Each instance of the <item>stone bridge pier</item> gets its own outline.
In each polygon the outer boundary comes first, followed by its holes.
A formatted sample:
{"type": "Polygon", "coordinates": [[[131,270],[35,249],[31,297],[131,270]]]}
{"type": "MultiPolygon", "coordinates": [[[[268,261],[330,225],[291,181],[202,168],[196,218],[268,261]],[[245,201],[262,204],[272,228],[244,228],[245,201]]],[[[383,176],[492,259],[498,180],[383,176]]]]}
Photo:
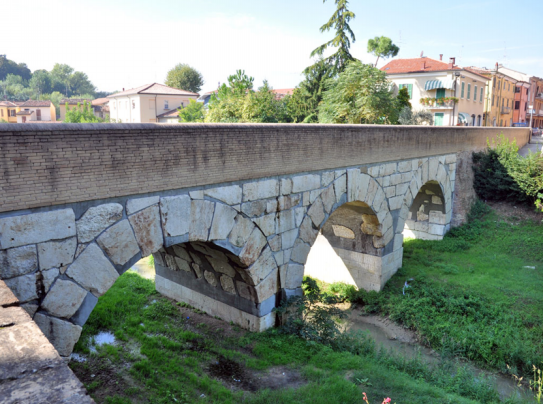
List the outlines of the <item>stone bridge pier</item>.
{"type": "MultiPolygon", "coordinates": [[[[440,239],[450,227],[454,209],[458,213],[466,208],[456,204],[457,166],[467,166],[461,150],[467,144],[474,149],[484,147],[489,131],[448,130],[446,134],[457,137],[441,138],[445,145],[436,145],[429,128],[405,129],[394,127],[370,136],[367,131],[376,127],[307,125],[213,125],[110,125],[106,126],[64,125],[46,136],[28,131],[28,125],[7,125],[10,142],[0,135],[0,147],[12,146],[13,160],[2,160],[6,174],[0,184],[7,193],[0,216],[0,275],[61,355],[68,357],[96,303],[117,278],[141,258],[153,254],[156,271],[156,289],[163,294],[251,330],[260,331],[275,325],[274,308],[285,298],[300,293],[308,255],[318,236],[325,237],[346,266],[357,287],[379,291],[402,265],[403,237],[440,239]],[[138,154],[138,150],[114,155],[114,151],[136,140],[146,145],[146,154],[138,154]],[[272,150],[247,160],[251,153],[268,142],[275,142],[272,150]],[[310,150],[318,140],[320,152],[313,155],[292,151],[293,145],[310,150]],[[46,142],[59,138],[68,143],[56,161],[59,148],[46,142]],[[157,169],[167,145],[175,157],[157,169]],[[42,191],[24,186],[34,177],[41,178],[42,191]],[[93,187],[81,181],[94,169],[93,187]],[[236,142],[237,148],[224,153],[228,141],[236,142]],[[50,166],[43,174],[38,156],[50,166]],[[28,145],[36,137],[43,139],[33,148],[28,145]],[[300,159],[289,163],[289,152],[300,159]],[[404,140],[388,143],[386,131],[391,138],[404,140]],[[66,157],[66,149],[74,151],[72,159],[66,157]],[[36,158],[38,163],[29,168],[28,162],[36,158]],[[205,146],[214,152],[203,156],[205,146]]],[[[510,130],[508,137],[524,139],[526,130],[510,130]]]]}

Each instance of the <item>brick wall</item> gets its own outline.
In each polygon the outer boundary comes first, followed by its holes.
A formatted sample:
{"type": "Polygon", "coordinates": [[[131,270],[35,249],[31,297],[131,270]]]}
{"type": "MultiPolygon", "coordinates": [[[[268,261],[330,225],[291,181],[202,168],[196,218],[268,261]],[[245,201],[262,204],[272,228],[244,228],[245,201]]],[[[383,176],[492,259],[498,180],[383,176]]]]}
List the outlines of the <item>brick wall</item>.
{"type": "Polygon", "coordinates": [[[0,212],[3,212],[139,194],[334,168],[427,156],[478,150],[485,147],[487,139],[502,131],[508,139],[515,138],[520,147],[529,141],[529,128],[417,127],[358,125],[250,124],[184,124],[180,125],[134,124],[0,124],[0,212]]]}

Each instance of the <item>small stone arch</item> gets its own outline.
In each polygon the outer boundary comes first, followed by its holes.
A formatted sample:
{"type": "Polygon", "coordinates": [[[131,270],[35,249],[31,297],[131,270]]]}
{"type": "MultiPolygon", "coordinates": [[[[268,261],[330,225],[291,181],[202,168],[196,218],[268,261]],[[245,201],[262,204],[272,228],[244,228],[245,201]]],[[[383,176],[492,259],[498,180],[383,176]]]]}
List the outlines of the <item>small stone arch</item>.
{"type": "MultiPolygon", "coordinates": [[[[421,160],[419,167],[414,173],[404,196],[402,204],[400,209],[395,231],[396,235],[402,235],[408,222],[408,227],[416,238],[440,240],[449,228],[452,215],[452,207],[453,187],[451,183],[448,166],[444,163],[444,158],[432,157],[427,159],[421,160]],[[430,208],[428,212],[424,211],[417,219],[416,212],[411,212],[414,202],[421,191],[427,194],[428,198],[437,197],[440,201],[434,200],[435,204],[430,203],[430,208]],[[437,207],[432,211],[431,206],[437,207]],[[436,206],[442,203],[442,207],[436,206]],[[416,220],[421,217],[424,220],[416,220]],[[425,188],[434,188],[434,190],[430,189],[425,188]]],[[[395,242],[399,243],[403,243],[403,236],[395,238],[395,242]]]]}
{"type": "MultiPolygon", "coordinates": [[[[65,214],[73,224],[68,237],[35,244],[6,250],[19,260],[22,253],[35,256],[35,269],[29,282],[18,277],[16,282],[5,281],[9,287],[16,290],[16,294],[27,293],[36,281],[41,290],[32,299],[34,319],[62,356],[69,356],[80,335],[82,328],[100,297],[111,287],[117,278],[141,258],[153,254],[162,275],[157,274],[157,290],[171,298],[187,300],[193,305],[228,321],[233,321],[251,330],[262,330],[274,325],[275,316],[272,312],[278,289],[278,268],[265,235],[255,223],[235,208],[214,200],[197,199],[185,194],[173,196],[130,199],[124,208],[120,203],[109,203],[91,207],[75,222],[73,209],[64,209],[65,214]],[[200,299],[195,299],[190,287],[195,281],[208,285],[199,291],[200,299]],[[177,281],[193,277],[193,283],[186,285],[177,281]],[[202,264],[201,268],[196,267],[198,261],[202,264]],[[182,272],[185,277],[175,276],[182,272]]],[[[29,223],[33,223],[32,215],[20,216],[29,223]]]]}
{"type": "Polygon", "coordinates": [[[392,251],[392,241],[394,237],[393,220],[385,193],[379,183],[369,175],[357,168],[347,170],[346,174],[341,175],[325,188],[309,207],[302,221],[289,261],[280,268],[280,279],[284,297],[294,294],[299,294],[308,254],[320,231],[332,238],[345,239],[352,237],[353,243],[335,244],[334,249],[350,269],[357,272],[358,287],[379,291],[397,268],[392,269],[393,264],[387,253],[392,251]],[[370,245],[371,253],[361,251],[361,242],[355,242],[355,234],[369,236],[364,245],[370,245]],[[344,219],[349,220],[358,217],[357,223],[348,226],[334,220],[334,215],[344,212],[344,219]]]}

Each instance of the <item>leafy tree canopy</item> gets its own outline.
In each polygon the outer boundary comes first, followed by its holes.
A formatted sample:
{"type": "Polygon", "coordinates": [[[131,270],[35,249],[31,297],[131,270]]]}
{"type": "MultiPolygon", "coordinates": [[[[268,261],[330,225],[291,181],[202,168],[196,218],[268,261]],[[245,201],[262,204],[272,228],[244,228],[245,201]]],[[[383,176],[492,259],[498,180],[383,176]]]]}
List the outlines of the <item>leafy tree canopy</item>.
{"type": "Polygon", "coordinates": [[[392,43],[391,39],[387,37],[381,36],[382,37],[377,37],[368,40],[368,52],[378,57],[375,64],[376,68],[379,58],[386,58],[398,56],[397,55],[399,51],[399,47],[392,43]]]}
{"type": "Polygon", "coordinates": [[[200,102],[197,102],[191,99],[188,105],[184,107],[179,107],[179,122],[203,122],[204,118],[204,104],[200,102]]]}
{"type": "Polygon", "coordinates": [[[401,125],[433,125],[433,116],[431,112],[427,111],[418,111],[413,113],[410,107],[405,107],[400,111],[398,120],[401,125]]]}
{"type": "Polygon", "coordinates": [[[165,82],[166,85],[172,87],[192,92],[197,93],[201,90],[201,88],[204,83],[203,77],[201,73],[187,64],[180,63],[168,72],[165,82]]]}
{"type": "MultiPolygon", "coordinates": [[[[348,0],[335,0],[336,10],[327,23],[320,27],[321,33],[332,30],[336,33],[333,39],[318,47],[311,52],[311,57],[317,56],[322,57],[325,51],[330,47],[337,48],[336,52],[324,59],[325,63],[332,65],[334,69],[334,73],[341,73],[349,62],[353,61],[354,59],[350,52],[350,44],[355,42],[355,36],[349,24],[350,20],[355,18],[355,14],[347,9],[348,4],[348,0]]],[[[305,73],[314,67],[314,65],[306,68],[305,73]]]]}
{"type": "Polygon", "coordinates": [[[91,106],[90,102],[85,101],[82,106],[79,102],[76,107],[70,108],[66,102],[66,114],[64,122],[67,123],[100,123],[105,121],[105,120],[95,116],[91,106]]]}
{"type": "Polygon", "coordinates": [[[390,85],[384,72],[371,66],[363,64],[359,61],[354,61],[348,64],[344,72],[340,74],[338,78],[329,80],[329,88],[324,92],[323,101],[319,108],[319,122],[326,123],[349,123],[382,124],[394,123],[390,117],[395,111],[394,98],[390,90],[390,85]]]}
{"type": "Polygon", "coordinates": [[[0,79],[1,81],[5,80],[6,76],[9,74],[20,76],[22,79],[27,81],[30,80],[32,74],[30,70],[25,63],[21,63],[17,64],[17,63],[2,56],[0,58],[0,79]]]}

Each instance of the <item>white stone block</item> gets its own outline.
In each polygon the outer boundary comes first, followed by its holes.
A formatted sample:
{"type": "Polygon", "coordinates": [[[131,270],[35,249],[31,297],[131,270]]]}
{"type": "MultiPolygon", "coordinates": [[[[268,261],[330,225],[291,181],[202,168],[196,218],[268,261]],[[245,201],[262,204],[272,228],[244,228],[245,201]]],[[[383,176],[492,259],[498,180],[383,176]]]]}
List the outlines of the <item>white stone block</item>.
{"type": "Polygon", "coordinates": [[[34,320],[48,340],[50,341],[61,356],[66,357],[70,356],[77,341],[78,341],[82,331],[82,327],[57,318],[47,316],[41,313],[37,313],[34,318],[34,320]]]}
{"type": "Polygon", "coordinates": [[[58,279],[43,301],[41,307],[54,316],[64,318],[70,318],[74,315],[81,305],[88,292],[77,284],[71,281],[58,279]]]}
{"type": "Polygon", "coordinates": [[[157,205],[153,205],[130,216],[129,219],[142,254],[145,257],[157,251],[163,247],[163,235],[161,227],[159,207],[157,205]]]}
{"type": "Polygon", "coordinates": [[[326,172],[323,172],[321,176],[321,186],[326,187],[335,179],[335,175],[334,171],[330,171],[326,172]]]}
{"type": "Polygon", "coordinates": [[[267,215],[256,218],[253,219],[253,222],[261,229],[265,236],[270,236],[276,233],[276,214],[270,214],[268,215],[267,215]]]}
{"type": "Polygon", "coordinates": [[[96,244],[91,243],[68,268],[65,274],[73,279],[86,289],[90,291],[98,297],[104,294],[111,286],[119,276],[114,267],[104,255],[102,251],[96,244]]]}
{"type": "Polygon", "coordinates": [[[194,200],[199,200],[204,199],[204,191],[202,190],[197,190],[195,191],[190,191],[189,194],[190,198],[194,200]]]}
{"type": "Polygon", "coordinates": [[[33,300],[38,299],[37,288],[37,284],[36,273],[33,273],[25,275],[3,280],[17,298],[22,303],[33,300]]]}
{"type": "Polygon", "coordinates": [[[290,178],[282,178],[281,181],[280,186],[281,184],[281,195],[288,195],[292,193],[292,179],[290,178]]]}
{"type": "Polygon", "coordinates": [[[320,226],[324,220],[325,216],[324,207],[321,198],[318,198],[311,206],[308,211],[308,214],[311,218],[316,227],[320,226]]]}
{"type": "Polygon", "coordinates": [[[242,188],[238,185],[232,185],[230,186],[226,186],[208,189],[204,190],[204,195],[205,195],[223,202],[229,205],[233,205],[241,203],[242,197],[242,188]]]}
{"type": "Polygon", "coordinates": [[[8,217],[0,219],[0,249],[6,249],[30,244],[34,244],[52,240],[64,239],[70,237],[75,236],[76,232],[75,216],[72,209],[61,209],[61,210],[17,216],[8,217]]]}
{"type": "Polygon", "coordinates": [[[18,247],[5,250],[0,250],[0,279],[6,279],[26,274],[35,271],[38,267],[38,256],[35,245],[27,245],[29,246],[18,247]]]}
{"type": "Polygon", "coordinates": [[[429,222],[435,224],[439,224],[444,225],[447,223],[446,218],[446,214],[443,213],[439,211],[431,210],[429,213],[429,222]]]}
{"type": "Polygon", "coordinates": [[[160,209],[163,232],[165,237],[173,237],[182,235],[188,233],[189,229],[191,210],[191,198],[187,195],[178,195],[180,196],[164,197],[160,199],[160,209]]]}
{"type": "Polygon", "coordinates": [[[397,169],[397,163],[388,163],[386,164],[382,164],[378,167],[380,167],[379,172],[379,176],[383,176],[390,175],[396,173],[397,169]]]}
{"type": "Polygon", "coordinates": [[[216,205],[212,223],[209,236],[209,240],[223,240],[227,238],[234,226],[237,213],[234,209],[229,206],[219,203],[216,204],[216,205]]]}
{"type": "Polygon", "coordinates": [[[159,196],[151,196],[147,197],[132,199],[128,200],[126,204],[126,211],[128,215],[135,213],[150,206],[154,204],[159,204],[159,196]]]}
{"type": "Polygon", "coordinates": [[[334,181],[334,188],[336,199],[336,201],[338,204],[341,198],[346,192],[346,179],[347,179],[346,175],[343,175],[339,177],[334,181]]]}
{"type": "Polygon", "coordinates": [[[235,218],[235,224],[229,236],[230,243],[237,247],[242,247],[247,241],[251,233],[255,227],[254,223],[250,220],[239,214],[235,218]]]}
{"type": "Polygon", "coordinates": [[[262,180],[243,184],[243,201],[252,201],[261,199],[265,199],[275,197],[279,195],[279,184],[278,180],[274,179],[270,179],[266,180],[262,180]]]}
{"type": "Polygon", "coordinates": [[[81,218],[77,222],[77,234],[79,243],[86,243],[91,241],[107,228],[118,221],[122,218],[123,206],[117,203],[112,203],[108,204],[105,204],[89,208],[81,218]]]}
{"type": "Polygon", "coordinates": [[[298,229],[293,229],[285,232],[281,234],[282,240],[282,246],[283,250],[289,249],[293,247],[296,239],[298,235],[298,229]]]}
{"type": "Polygon", "coordinates": [[[412,161],[410,160],[406,161],[402,161],[398,163],[398,172],[403,173],[403,172],[407,172],[412,170],[412,161]]]}
{"type": "Polygon", "coordinates": [[[195,200],[191,202],[191,219],[189,227],[189,241],[207,241],[209,236],[209,231],[212,223],[215,206],[215,203],[205,200],[195,200]]]}

